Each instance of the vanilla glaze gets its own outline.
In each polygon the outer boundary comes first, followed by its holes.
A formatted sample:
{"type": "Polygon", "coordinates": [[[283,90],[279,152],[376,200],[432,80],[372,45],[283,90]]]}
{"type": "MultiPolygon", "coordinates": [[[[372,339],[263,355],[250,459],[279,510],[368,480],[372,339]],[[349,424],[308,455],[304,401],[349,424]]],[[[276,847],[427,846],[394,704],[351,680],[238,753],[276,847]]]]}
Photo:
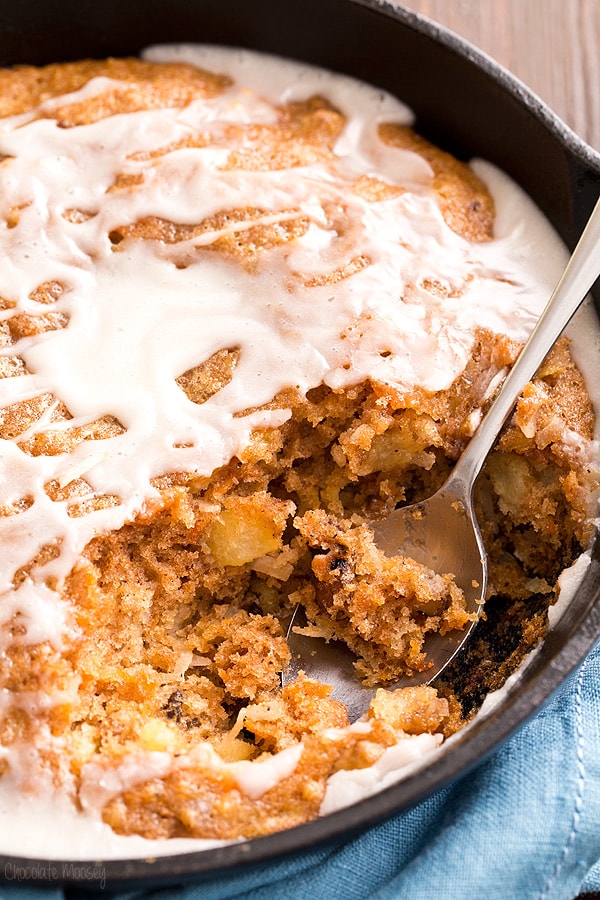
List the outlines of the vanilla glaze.
{"type": "MultiPolygon", "coordinates": [[[[410,112],[391,96],[355,80],[294,63],[227,48],[179,46],[151,48],[145,58],[156,62],[185,61],[232,75],[233,85],[215,97],[177,108],[132,113],[69,129],[43,116],[60,102],[52,99],[31,113],[0,120],[0,218],[20,207],[17,226],[0,230],[0,296],[14,305],[0,312],[0,318],[48,311],[28,295],[43,281],[59,281],[67,288],[51,308],[69,318],[66,328],[26,338],[0,352],[23,359],[28,374],[0,380],[0,408],[50,391],[74,417],[61,426],[71,428],[111,414],[125,431],[104,441],[83,441],[69,454],[29,457],[18,445],[30,433],[0,442],[0,508],[33,497],[30,507],[15,515],[0,518],[0,620],[6,622],[20,611],[31,643],[47,639],[59,646],[68,626],[68,611],[46,581],[51,575],[59,586],[92,536],[130,521],[155,495],[152,478],[180,469],[207,475],[243,450],[254,427],[281,425],[288,410],[263,410],[242,416],[235,413],[265,404],[286,386],[305,391],[323,382],[338,389],[371,377],[404,388],[445,389],[468,361],[476,330],[482,326],[524,342],[565,264],[564,247],[529,199],[504,175],[482,161],[473,166],[494,195],[497,216],[494,240],[473,245],[448,229],[436,203],[429,164],[413,153],[385,146],[377,137],[377,125],[384,121],[411,122],[410,112]],[[231,150],[222,139],[227,123],[275,122],[275,104],[304,99],[323,93],[348,117],[333,162],[320,160],[292,170],[234,171],[223,168],[231,150]],[[293,244],[270,250],[267,263],[253,271],[200,249],[222,237],[223,231],[205,233],[173,248],[132,240],[114,249],[108,236],[114,229],[154,215],[184,225],[239,206],[265,207],[264,223],[306,218],[310,226],[293,244]],[[190,402],[175,380],[220,349],[235,346],[241,351],[232,381],[202,405],[190,402]],[[121,504],[76,518],[68,517],[66,503],[50,499],[43,486],[54,479],[63,486],[83,476],[97,494],[117,494],[121,504]],[[408,190],[379,204],[362,200],[350,187],[362,175],[374,175],[408,190]],[[45,543],[59,543],[61,553],[14,589],[13,576],[45,543]],[[360,253],[370,264],[332,286],[307,282],[360,253]],[[196,129],[213,137],[208,146],[173,150],[154,159],[151,168],[135,158],[184,139],[196,129]],[[351,247],[337,236],[324,211],[328,204],[341,204],[352,227],[351,247]],[[121,173],[134,176],[144,170],[144,185],[131,192],[107,191],[121,173]],[[452,288],[443,301],[424,288],[428,278],[452,288]],[[69,221],[62,215],[68,208],[86,211],[84,221],[69,221]],[[185,269],[173,264],[185,253],[185,269]]],[[[104,833],[110,855],[149,853],[150,841],[117,838],[94,817],[92,805],[81,814],[65,813],[65,836],[88,827],[80,852],[84,858],[104,833]]],[[[66,843],[47,850],[47,830],[33,800],[26,842],[31,855],[69,855],[66,843]]],[[[115,83],[98,77],[60,103],[91,98],[115,83]]],[[[0,819],[10,816],[16,788],[6,776],[0,782],[0,819]]],[[[135,778],[141,781],[167,760],[135,760],[135,778]]],[[[580,365],[595,334],[587,325],[578,344],[580,365]]],[[[239,775],[251,793],[262,782],[249,769],[239,775]]],[[[45,415],[32,430],[62,427],[45,415]]],[[[49,698],[31,697],[31,706],[42,708],[49,698]]],[[[227,230],[249,227],[234,222],[227,230]]]]}
{"type": "MultiPolygon", "coordinates": [[[[47,392],[62,400],[73,417],[66,428],[112,414],[126,431],[104,441],[83,441],[69,454],[30,457],[18,447],[20,436],[2,443],[1,507],[31,496],[35,502],[18,515],[0,518],[2,620],[20,610],[33,642],[46,636],[59,645],[64,612],[45,583],[49,576],[63,580],[91,536],[129,520],[153,494],[151,478],[179,469],[208,474],[244,448],[254,427],[282,424],[289,412],[271,409],[236,418],[235,413],[266,403],[285,386],[305,391],[323,382],[339,389],[370,376],[408,388],[418,384],[435,391],[448,386],[468,360],[475,328],[482,325],[523,341],[543,306],[557,272],[547,248],[556,246],[544,224],[504,223],[503,203],[499,204],[499,231],[492,243],[470,244],[446,227],[433,196],[429,166],[416,154],[383,146],[375,132],[379,121],[409,119],[408,111],[389,96],[351,80],[285,62],[288,78],[273,77],[269,67],[285,64],[224,48],[155,48],[146,55],[153,60],[179,59],[230,73],[244,84],[181,109],[160,109],[115,116],[89,125],[63,129],[40,110],[0,121],[0,193],[4,216],[14,207],[23,208],[17,226],[3,230],[0,296],[18,304],[0,316],[46,311],[28,295],[42,282],[56,280],[67,287],[52,308],[70,319],[66,328],[22,339],[2,352],[23,358],[29,374],[0,381],[0,407],[47,392]],[[274,120],[273,103],[309,96],[324,88],[349,119],[333,162],[268,172],[222,170],[231,149],[217,140],[224,123],[274,120]],[[193,254],[186,269],[174,266],[169,249],[137,240],[115,253],[108,236],[114,229],[151,215],[186,224],[239,205],[265,207],[282,217],[307,216],[311,226],[291,246],[270,251],[268,264],[252,274],[237,264],[193,249],[221,235],[205,233],[170,252],[193,254]],[[241,347],[233,381],[202,405],[191,403],[174,379],[223,347],[241,347]],[[308,285],[292,273],[317,275],[348,259],[348,248],[328,224],[323,206],[340,202],[356,228],[355,254],[367,255],[372,263],[336,285],[308,285]],[[67,516],[66,503],[48,498],[43,485],[83,476],[95,492],[120,496],[122,504],[74,519],[67,516]],[[374,171],[413,189],[382,203],[367,203],[349,189],[353,181],[374,171]],[[181,149],[156,157],[151,168],[132,157],[184,139],[194,127],[215,134],[214,146],[181,149]],[[11,578],[45,544],[58,542],[62,552],[15,590],[11,578]],[[107,191],[119,174],[135,175],[144,169],[144,186],[134,191],[107,191]],[[462,295],[441,300],[420,287],[426,277],[459,289],[462,295]],[[61,213],[73,207],[89,215],[83,222],[68,222],[61,213]]],[[[107,88],[103,77],[67,98],[73,102],[107,88]]],[[[42,421],[37,430],[58,426],[42,421]]]]}

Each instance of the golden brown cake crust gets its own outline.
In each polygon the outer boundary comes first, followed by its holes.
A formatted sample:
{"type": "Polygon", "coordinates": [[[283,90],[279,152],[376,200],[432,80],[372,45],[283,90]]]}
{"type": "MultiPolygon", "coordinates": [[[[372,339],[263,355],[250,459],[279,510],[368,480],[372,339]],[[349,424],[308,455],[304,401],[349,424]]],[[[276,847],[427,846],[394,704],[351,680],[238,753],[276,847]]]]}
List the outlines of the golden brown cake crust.
{"type": "Polygon", "coordinates": [[[122,59],[90,60],[52,64],[44,67],[20,66],[0,70],[0,116],[4,117],[21,114],[33,109],[48,100],[78,91],[94,78],[108,78],[123,83],[93,99],[81,102],[65,103],[44,112],[45,116],[56,118],[63,128],[91,123],[115,114],[165,106],[184,106],[195,99],[211,96],[221,91],[230,81],[227,77],[201,71],[195,67],[176,63],[159,66],[134,58],[122,59]]]}

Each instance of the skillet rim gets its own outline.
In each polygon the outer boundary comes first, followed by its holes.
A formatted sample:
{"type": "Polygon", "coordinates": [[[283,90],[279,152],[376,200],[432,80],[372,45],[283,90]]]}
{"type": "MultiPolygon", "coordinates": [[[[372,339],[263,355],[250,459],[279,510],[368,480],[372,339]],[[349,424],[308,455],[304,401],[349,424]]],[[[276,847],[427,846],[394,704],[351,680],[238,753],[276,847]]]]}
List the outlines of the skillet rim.
{"type": "MultiPolygon", "coordinates": [[[[137,884],[148,887],[190,880],[203,880],[237,870],[241,872],[286,855],[304,853],[337,841],[341,842],[417,804],[438,789],[464,776],[491,754],[546,703],[580,664],[597,641],[600,629],[600,556],[597,543],[592,567],[596,585],[587,585],[587,606],[573,632],[567,625],[548,635],[543,643],[549,657],[544,663],[539,654],[528,668],[527,683],[515,686],[499,709],[453,737],[451,751],[437,755],[417,775],[340,811],[285,831],[216,848],[153,858],[94,860],[45,859],[0,855],[0,869],[6,883],[7,873],[21,868],[31,871],[33,877],[25,879],[29,884],[65,884],[87,889],[131,887],[137,884]],[[101,873],[102,884],[76,874],[97,867],[101,873]],[[55,869],[58,874],[49,878],[48,869],[55,869]]],[[[575,199],[577,181],[589,178],[592,190],[596,182],[600,193],[600,154],[580,137],[540,98],[506,68],[468,41],[431,19],[386,0],[344,0],[395,20],[458,56],[485,76],[537,120],[543,129],[553,135],[564,150],[574,170],[570,196],[575,199]]],[[[594,199],[584,198],[577,225],[586,220],[594,199]]]]}

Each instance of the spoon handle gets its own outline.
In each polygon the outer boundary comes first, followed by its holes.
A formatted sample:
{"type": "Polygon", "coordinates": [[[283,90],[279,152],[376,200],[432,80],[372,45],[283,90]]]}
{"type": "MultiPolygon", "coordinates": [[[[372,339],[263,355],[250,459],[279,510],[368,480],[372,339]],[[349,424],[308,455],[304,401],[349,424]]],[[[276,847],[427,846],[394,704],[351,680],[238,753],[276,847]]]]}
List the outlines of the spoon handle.
{"type": "Polygon", "coordinates": [[[563,273],[540,318],[495,398],[453,470],[451,480],[462,483],[469,493],[487,457],[524,387],[532,378],[547,354],[585,298],[600,274],[600,203],[599,199],[563,273]]]}

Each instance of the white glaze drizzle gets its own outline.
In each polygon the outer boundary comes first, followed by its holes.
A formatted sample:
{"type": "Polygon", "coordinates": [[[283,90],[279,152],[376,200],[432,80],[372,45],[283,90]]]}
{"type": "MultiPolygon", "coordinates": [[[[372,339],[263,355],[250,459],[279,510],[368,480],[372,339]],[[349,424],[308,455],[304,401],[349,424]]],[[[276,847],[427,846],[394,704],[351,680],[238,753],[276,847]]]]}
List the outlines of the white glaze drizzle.
{"type": "MultiPolygon", "coordinates": [[[[0,518],[2,622],[20,610],[32,641],[45,635],[59,644],[64,612],[44,583],[50,575],[63,580],[90,538],[133,517],[153,495],[152,477],[183,469],[207,475],[242,450],[255,426],[277,426],[289,415],[287,410],[260,411],[238,418],[233,414],[263,404],[288,385],[305,390],[324,382],[338,389],[370,376],[409,388],[417,384],[433,390],[446,387],[464,366],[479,324],[523,340],[547,297],[549,278],[537,276],[527,251],[530,236],[512,222],[490,244],[472,245],[448,229],[435,202],[428,165],[416,154],[387,147],[376,136],[380,120],[409,121],[408,110],[388,95],[348,78],[227,48],[152,49],[148,58],[186,60],[239,77],[240,82],[213,99],[196,101],[182,109],[161,109],[114,116],[90,125],[62,129],[47,115],[60,101],[48,100],[36,112],[0,121],[0,152],[9,157],[0,168],[1,212],[21,206],[19,223],[1,233],[0,295],[18,304],[0,316],[47,311],[28,296],[42,281],[61,281],[67,289],[51,308],[68,316],[67,327],[18,341],[3,352],[21,356],[30,374],[0,381],[0,407],[49,391],[64,403],[74,418],[60,427],[43,420],[37,429],[78,426],[105,415],[115,415],[126,431],[105,441],[83,441],[68,455],[28,457],[14,441],[1,441],[0,505],[33,496],[32,506],[17,515],[0,518]],[[323,90],[349,118],[332,161],[269,172],[223,170],[230,148],[220,140],[225,124],[275,121],[275,104],[309,96],[323,90]],[[178,223],[195,223],[222,210],[247,206],[267,208],[267,221],[306,216],[311,227],[291,244],[270,250],[255,272],[201,249],[222,233],[208,233],[174,247],[128,240],[115,253],[108,236],[113,229],[152,215],[178,223]],[[232,381],[202,406],[190,402],[174,379],[221,348],[236,346],[242,350],[232,381]],[[54,479],[63,485],[82,475],[96,493],[119,495],[122,504],[70,519],[65,502],[49,500],[43,485],[54,479]],[[395,199],[370,204],[354,194],[350,186],[361,175],[374,173],[411,188],[395,199]],[[306,287],[305,278],[334,268],[358,253],[368,256],[372,264],[334,285],[306,287]],[[60,544],[60,554],[14,590],[11,578],[47,542],[60,544]],[[150,166],[133,157],[184,139],[195,129],[214,138],[207,147],[178,149],[155,158],[150,166]],[[343,206],[352,238],[340,237],[324,212],[330,202],[343,206]],[[426,276],[459,289],[462,296],[441,301],[422,287],[426,276]],[[134,175],[144,172],[143,188],[106,193],[120,173],[134,175]],[[90,218],[75,224],[61,215],[68,208],[83,209],[90,218]],[[173,265],[187,252],[187,268],[173,265]]],[[[80,101],[114,85],[108,78],[97,78],[67,99],[80,101]]]]}
{"type": "Polygon", "coordinates": [[[377,762],[366,768],[350,770],[338,770],[328,780],[327,788],[320,809],[320,815],[326,815],[347,807],[392,785],[408,775],[415,766],[422,764],[425,760],[444,740],[441,734],[423,734],[407,736],[385,750],[377,762]]]}
{"type": "MultiPolygon", "coordinates": [[[[186,61],[232,75],[240,83],[216,98],[173,109],[137,113],[67,130],[29,114],[0,121],[0,153],[13,158],[0,165],[0,214],[27,202],[16,228],[0,229],[0,295],[18,305],[0,313],[0,320],[16,313],[39,314],[48,310],[28,297],[42,281],[59,280],[69,288],[51,308],[70,316],[67,328],[21,341],[3,352],[23,358],[31,375],[0,380],[0,407],[50,390],[73,414],[68,428],[111,413],[126,427],[126,434],[106,441],[87,441],[65,456],[31,458],[16,445],[30,435],[0,441],[0,506],[31,495],[35,501],[27,511],[0,520],[2,554],[0,621],[21,611],[32,643],[47,638],[58,646],[65,628],[64,609],[43,582],[49,574],[63,579],[90,538],[131,518],[152,496],[151,477],[182,468],[207,474],[244,447],[254,426],[282,423],[288,411],[267,411],[236,419],[233,413],[268,401],[284,386],[308,389],[323,381],[338,388],[371,376],[405,387],[421,385],[434,390],[447,386],[465,365],[478,325],[525,340],[564,264],[564,249],[529,200],[500,172],[481,162],[476,169],[494,193],[498,216],[494,241],[473,246],[447,229],[433,197],[429,167],[415,155],[383,146],[375,134],[379,121],[411,121],[410,112],[389,95],[345,77],[244,51],[183,46],[151,49],[148,59],[186,61]],[[255,274],[197,248],[219,237],[214,233],[178,246],[173,252],[189,251],[192,262],[185,270],[174,267],[168,248],[131,243],[114,253],[107,236],[112,229],[146,216],[161,216],[175,222],[193,223],[222,209],[251,205],[265,207],[269,222],[305,214],[312,224],[297,242],[271,252],[255,274]],[[315,95],[322,92],[349,117],[333,164],[316,163],[288,172],[220,172],[229,151],[221,142],[224,123],[274,122],[274,105],[315,95]],[[189,402],[174,379],[220,348],[243,348],[233,382],[200,407],[189,402]],[[122,505],[70,520],[64,503],[49,500],[43,485],[54,478],[62,484],[83,475],[97,493],[119,493],[122,505]],[[154,160],[141,191],[105,193],[119,173],[135,174],[140,167],[130,154],[164,147],[196,130],[212,134],[213,146],[178,150],[154,160]],[[308,288],[296,278],[291,292],[279,290],[295,271],[313,275],[334,268],[355,252],[370,256],[371,266],[332,286],[308,288]],[[349,188],[360,174],[372,174],[411,189],[398,198],[376,204],[363,202],[349,188]],[[50,539],[61,543],[61,554],[17,589],[12,588],[13,572],[50,539]],[[341,202],[356,228],[351,253],[329,224],[322,206],[341,202]],[[460,289],[462,296],[441,302],[422,287],[426,277],[460,289]],[[76,225],[61,217],[66,208],[79,208],[94,215],[76,225]]],[[[239,787],[252,795],[294,771],[298,747],[253,779],[257,764],[234,765],[239,787]]],[[[63,808],[64,838],[49,855],[67,855],[71,839],[84,820],[93,844],[99,834],[92,794],[85,817],[63,808]]],[[[427,752],[438,742],[434,739],[391,750],[362,792],[368,792],[408,762],[404,750],[427,752]]],[[[5,775],[0,801],[8,818],[18,797],[20,821],[32,837],[28,802],[5,775]]],[[[102,825],[102,841],[112,855],[144,853],[153,843],[117,838],[102,825]]],[[[46,101],[42,110],[92,97],[115,84],[99,77],[70,97],[46,101]]],[[[119,774],[137,780],[169,769],[163,756],[119,774]]],[[[30,845],[31,852],[44,857],[46,826],[30,845]]],[[[44,697],[24,697],[29,708],[45,708],[44,697]]],[[[30,432],[50,427],[48,414],[30,432]]],[[[85,840],[80,855],[92,855],[85,840]]]]}

